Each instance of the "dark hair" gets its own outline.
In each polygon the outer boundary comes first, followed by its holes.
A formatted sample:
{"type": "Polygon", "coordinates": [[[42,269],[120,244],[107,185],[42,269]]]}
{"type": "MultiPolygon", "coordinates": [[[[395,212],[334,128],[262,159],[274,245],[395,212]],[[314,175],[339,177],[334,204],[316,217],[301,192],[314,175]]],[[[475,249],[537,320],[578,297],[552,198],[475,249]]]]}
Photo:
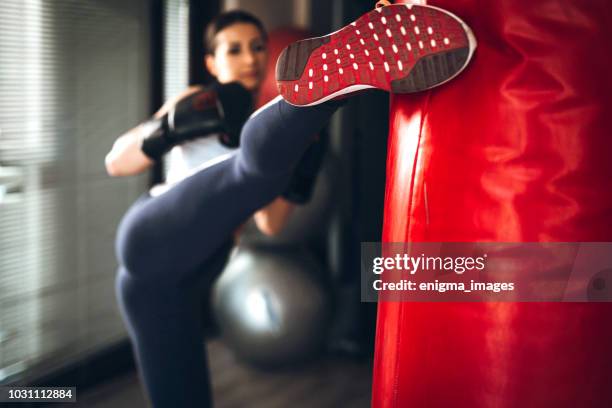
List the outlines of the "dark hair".
{"type": "Polygon", "coordinates": [[[205,30],[204,38],[205,52],[208,54],[213,54],[216,48],[215,37],[222,30],[234,24],[241,23],[245,23],[252,24],[257,27],[261,34],[263,39],[267,41],[267,33],[261,21],[253,15],[247,12],[239,10],[233,10],[218,15],[208,24],[205,30]]]}

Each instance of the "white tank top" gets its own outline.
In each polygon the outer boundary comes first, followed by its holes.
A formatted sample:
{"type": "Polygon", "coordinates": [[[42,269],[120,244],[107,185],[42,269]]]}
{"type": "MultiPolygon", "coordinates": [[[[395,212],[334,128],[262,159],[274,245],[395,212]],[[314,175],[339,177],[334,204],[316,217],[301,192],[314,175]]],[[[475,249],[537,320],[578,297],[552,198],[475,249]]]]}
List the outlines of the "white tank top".
{"type": "Polygon", "coordinates": [[[181,181],[199,171],[227,159],[236,154],[237,150],[223,146],[218,140],[217,135],[210,135],[174,147],[169,153],[165,161],[167,168],[165,183],[154,186],[150,191],[150,196],[157,196],[164,193],[181,181]]]}

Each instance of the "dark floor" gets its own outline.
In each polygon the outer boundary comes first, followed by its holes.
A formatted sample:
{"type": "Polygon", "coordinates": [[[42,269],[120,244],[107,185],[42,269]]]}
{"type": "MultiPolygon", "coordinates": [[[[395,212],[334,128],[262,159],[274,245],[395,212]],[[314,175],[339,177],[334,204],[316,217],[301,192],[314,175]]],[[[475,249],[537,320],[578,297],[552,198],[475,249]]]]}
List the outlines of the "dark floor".
{"type": "MultiPolygon", "coordinates": [[[[290,407],[294,408],[345,407],[370,407],[371,368],[369,362],[360,362],[342,358],[323,358],[293,372],[264,372],[250,368],[236,361],[232,354],[219,340],[209,342],[208,347],[215,403],[215,408],[261,408],[290,407]]],[[[148,406],[135,373],[132,373],[78,396],[78,403],[61,406],[65,408],[75,408],[79,407],[96,408],[108,407],[119,408],[127,407],[136,408],[148,406]]]]}

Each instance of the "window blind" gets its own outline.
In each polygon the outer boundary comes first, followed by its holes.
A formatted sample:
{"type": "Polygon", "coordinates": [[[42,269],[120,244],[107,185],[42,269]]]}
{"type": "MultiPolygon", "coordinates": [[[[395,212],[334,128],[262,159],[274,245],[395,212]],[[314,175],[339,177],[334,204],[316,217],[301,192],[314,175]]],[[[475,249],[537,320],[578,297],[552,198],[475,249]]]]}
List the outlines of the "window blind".
{"type": "Polygon", "coordinates": [[[188,86],[189,62],[188,38],[189,32],[189,7],[188,0],[166,0],[164,6],[164,99],[167,99],[181,92],[188,86]]]}
{"type": "MultiPolygon", "coordinates": [[[[163,64],[164,68],[163,75],[163,98],[166,100],[180,93],[186,89],[189,83],[189,7],[188,0],[166,0],[164,4],[164,59],[163,64]]],[[[165,176],[167,177],[172,160],[177,160],[176,156],[181,154],[175,150],[163,158],[165,176]]]]}
{"type": "Polygon", "coordinates": [[[149,41],[149,2],[145,0],[3,0],[0,10],[0,383],[37,372],[41,373],[125,338],[125,331],[117,310],[114,292],[115,260],[113,245],[116,226],[126,209],[147,186],[147,175],[114,180],[105,174],[104,158],[116,137],[149,115],[150,58],[149,41]]]}

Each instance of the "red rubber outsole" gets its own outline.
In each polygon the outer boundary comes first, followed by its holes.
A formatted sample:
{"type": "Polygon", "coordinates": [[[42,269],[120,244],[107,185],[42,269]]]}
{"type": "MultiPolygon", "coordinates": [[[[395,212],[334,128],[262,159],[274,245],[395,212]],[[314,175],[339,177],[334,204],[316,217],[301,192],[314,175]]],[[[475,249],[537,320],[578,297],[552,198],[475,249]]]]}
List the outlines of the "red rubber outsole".
{"type": "Polygon", "coordinates": [[[360,89],[376,88],[397,93],[418,92],[441,84],[451,79],[465,68],[476,46],[475,40],[468,26],[453,14],[431,6],[409,5],[385,6],[367,13],[354,22],[335,32],[326,36],[299,41],[285,48],[277,60],[276,73],[279,92],[289,103],[300,106],[313,105],[360,89]]]}

